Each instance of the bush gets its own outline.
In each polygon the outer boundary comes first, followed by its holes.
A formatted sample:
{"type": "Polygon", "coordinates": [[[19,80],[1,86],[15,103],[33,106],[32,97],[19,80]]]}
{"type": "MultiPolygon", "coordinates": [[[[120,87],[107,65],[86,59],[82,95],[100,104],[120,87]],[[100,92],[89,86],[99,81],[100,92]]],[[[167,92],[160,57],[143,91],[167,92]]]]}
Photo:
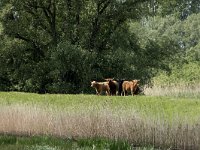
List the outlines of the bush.
{"type": "Polygon", "coordinates": [[[157,76],[153,78],[153,81],[155,85],[164,85],[162,86],[169,85],[186,84],[198,84],[200,80],[200,64],[197,62],[188,62],[190,63],[186,63],[181,66],[178,66],[172,67],[172,70],[170,74],[166,72],[160,72],[157,76]]]}
{"type": "Polygon", "coordinates": [[[52,69],[51,73],[50,73],[53,79],[53,80],[52,84],[48,84],[48,88],[49,92],[58,93],[80,93],[86,90],[90,81],[92,77],[92,74],[91,65],[94,60],[94,56],[92,55],[87,51],[75,45],[73,45],[68,42],[61,42],[56,49],[53,49],[51,55],[51,59],[52,69]]]}

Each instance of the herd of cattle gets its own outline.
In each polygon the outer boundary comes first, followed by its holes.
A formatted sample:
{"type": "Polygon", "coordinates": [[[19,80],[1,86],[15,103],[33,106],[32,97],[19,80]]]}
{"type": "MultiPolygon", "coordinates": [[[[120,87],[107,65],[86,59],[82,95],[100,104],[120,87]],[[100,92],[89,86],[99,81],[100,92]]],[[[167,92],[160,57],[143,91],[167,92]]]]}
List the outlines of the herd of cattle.
{"type": "Polygon", "coordinates": [[[102,92],[105,92],[107,96],[108,95],[114,95],[125,96],[130,92],[132,96],[135,95],[136,95],[142,92],[141,88],[139,88],[139,81],[141,80],[133,80],[129,81],[121,80],[115,80],[111,78],[107,79],[105,79],[105,82],[101,82],[93,81],[91,83],[91,87],[95,88],[96,92],[97,95],[101,95],[102,92]]]}

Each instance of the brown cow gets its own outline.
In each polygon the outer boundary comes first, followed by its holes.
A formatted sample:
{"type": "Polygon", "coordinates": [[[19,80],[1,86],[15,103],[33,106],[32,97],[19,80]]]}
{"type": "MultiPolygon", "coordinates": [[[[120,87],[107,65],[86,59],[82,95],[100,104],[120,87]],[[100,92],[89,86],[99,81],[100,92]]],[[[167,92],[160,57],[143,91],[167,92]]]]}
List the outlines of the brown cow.
{"type": "Polygon", "coordinates": [[[128,94],[126,93],[129,91],[131,91],[131,95],[134,96],[134,92],[135,92],[139,84],[138,85],[139,80],[134,80],[130,81],[124,81],[122,85],[122,88],[124,96],[128,94]]]}
{"type": "Polygon", "coordinates": [[[97,96],[98,95],[100,95],[104,90],[106,93],[106,95],[110,95],[110,89],[108,83],[109,82],[102,82],[92,81],[91,83],[91,87],[95,88],[97,96]]]}
{"type": "Polygon", "coordinates": [[[110,95],[117,95],[117,93],[119,86],[118,82],[116,81],[112,78],[107,78],[109,79],[105,79],[108,83],[110,90],[110,95]]]}

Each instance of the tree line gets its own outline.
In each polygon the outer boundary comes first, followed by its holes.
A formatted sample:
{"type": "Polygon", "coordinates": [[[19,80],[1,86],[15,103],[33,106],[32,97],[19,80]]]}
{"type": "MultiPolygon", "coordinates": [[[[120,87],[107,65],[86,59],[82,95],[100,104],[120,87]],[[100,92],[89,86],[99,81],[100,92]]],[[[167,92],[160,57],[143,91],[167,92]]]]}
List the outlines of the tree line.
{"type": "Polygon", "coordinates": [[[150,83],[152,78],[162,71],[170,73],[174,65],[179,66],[185,63],[193,62],[198,63],[199,59],[199,16],[199,8],[200,2],[193,0],[173,0],[169,2],[161,0],[61,0],[2,0],[0,4],[0,90],[7,91],[20,91],[44,93],[91,93],[90,81],[95,80],[100,80],[111,77],[122,79],[140,79],[143,84],[150,83]]]}

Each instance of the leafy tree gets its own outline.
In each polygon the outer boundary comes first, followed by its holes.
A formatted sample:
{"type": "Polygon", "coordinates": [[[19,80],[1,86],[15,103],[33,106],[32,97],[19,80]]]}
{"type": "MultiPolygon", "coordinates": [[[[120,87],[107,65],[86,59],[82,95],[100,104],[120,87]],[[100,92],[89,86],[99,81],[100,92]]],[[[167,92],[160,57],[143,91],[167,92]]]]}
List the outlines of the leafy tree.
{"type": "Polygon", "coordinates": [[[147,2],[143,5],[149,8],[147,9],[142,10],[147,13],[148,12],[150,16],[155,16],[159,15],[163,17],[168,16],[166,15],[176,14],[176,15],[179,19],[184,20],[190,15],[194,13],[199,13],[200,11],[200,4],[198,0],[172,0],[168,1],[158,0],[151,0],[147,2]]]}
{"type": "MultiPolygon", "coordinates": [[[[168,16],[164,15],[160,15],[159,11],[157,14],[158,15],[145,17],[139,22],[135,22],[131,23],[131,30],[139,37],[139,41],[140,45],[145,51],[151,47],[154,48],[148,53],[143,55],[139,54],[145,59],[142,60],[151,60],[152,64],[157,64],[157,68],[165,71],[154,70],[155,71],[159,71],[156,80],[163,84],[171,81],[176,83],[181,82],[189,83],[197,82],[199,78],[198,75],[199,70],[197,66],[199,66],[199,33],[199,14],[193,14],[194,10],[187,9],[189,12],[185,18],[181,18],[178,14],[180,13],[179,11],[173,12],[169,12],[168,16]],[[151,56],[150,59],[148,59],[148,56],[151,56]],[[149,46],[149,40],[151,44],[149,46]],[[193,71],[196,70],[196,72],[193,71]],[[193,74],[190,73],[193,72],[193,74]]],[[[193,0],[187,3],[189,8],[193,4],[193,0]]],[[[168,10],[176,8],[177,7],[165,8],[168,10]]],[[[186,4],[186,1],[183,1],[181,6],[186,4]]],[[[147,67],[148,61],[143,63],[147,67]]],[[[155,65],[150,67],[150,69],[155,68],[155,65]]],[[[170,6],[168,2],[166,2],[166,6],[170,6]]],[[[175,0],[174,4],[178,4],[175,0]]],[[[162,12],[166,10],[158,10],[162,12]]]]}
{"type": "Polygon", "coordinates": [[[168,16],[165,18],[159,16],[149,17],[148,21],[144,18],[139,22],[132,22],[130,25],[130,29],[134,34],[138,35],[138,41],[139,47],[143,48],[142,49],[134,52],[134,58],[136,66],[137,66],[138,74],[143,74],[147,75],[144,80],[150,79],[160,70],[170,71],[170,66],[168,65],[172,62],[176,62],[176,58],[179,53],[180,48],[177,42],[172,36],[174,36],[173,34],[169,35],[168,32],[172,30],[171,26],[173,26],[178,20],[172,15],[173,16],[168,16]]]}
{"type": "Polygon", "coordinates": [[[1,90],[13,90],[46,93],[44,92],[61,93],[90,92],[89,87],[90,80],[102,80],[107,77],[124,78],[128,79],[139,78],[143,81],[150,81],[152,77],[161,70],[169,72],[176,66],[182,67],[186,64],[198,64],[199,58],[199,8],[200,2],[193,0],[173,0],[169,1],[157,0],[88,0],[8,0],[1,0],[0,5],[0,74],[1,90]]]}
{"type": "MultiPolygon", "coordinates": [[[[5,66],[2,72],[7,72],[9,81],[11,84],[10,88],[13,90],[37,92],[62,92],[59,87],[65,87],[67,92],[72,93],[76,89],[80,89],[79,86],[89,82],[89,79],[96,78],[101,78],[108,76],[115,75],[116,69],[109,70],[109,68],[113,67],[117,61],[113,56],[112,52],[118,51],[119,48],[123,51],[132,47],[137,47],[133,40],[126,49],[125,46],[114,46],[117,42],[112,39],[120,35],[122,39],[129,35],[129,30],[125,31],[122,29],[127,28],[129,19],[138,19],[138,5],[144,1],[138,0],[115,1],[103,0],[65,0],[56,1],[58,0],[23,0],[19,1],[13,0],[8,1],[4,0],[1,3],[1,14],[0,19],[3,26],[3,31],[1,35],[2,41],[3,40],[1,53],[3,58],[1,64],[5,66]],[[110,64],[108,58],[112,58],[110,64]],[[106,61],[108,61],[108,65],[105,66],[106,61]],[[70,87],[74,87],[70,91],[70,87]]],[[[123,66],[125,66],[126,62],[122,60],[116,68],[123,66]]],[[[131,42],[131,37],[127,42],[131,42]]],[[[129,64],[125,70],[128,70],[129,64]]],[[[85,88],[87,87],[81,87],[81,90],[85,88]]],[[[116,52],[114,56],[118,56],[116,52]]]]}

